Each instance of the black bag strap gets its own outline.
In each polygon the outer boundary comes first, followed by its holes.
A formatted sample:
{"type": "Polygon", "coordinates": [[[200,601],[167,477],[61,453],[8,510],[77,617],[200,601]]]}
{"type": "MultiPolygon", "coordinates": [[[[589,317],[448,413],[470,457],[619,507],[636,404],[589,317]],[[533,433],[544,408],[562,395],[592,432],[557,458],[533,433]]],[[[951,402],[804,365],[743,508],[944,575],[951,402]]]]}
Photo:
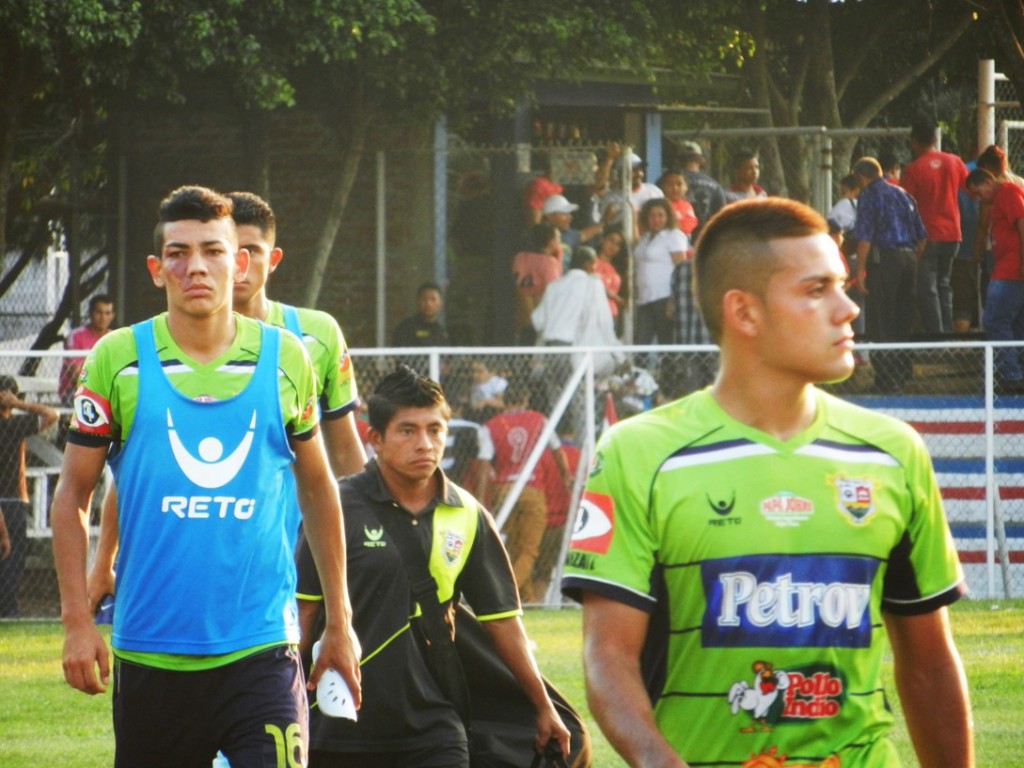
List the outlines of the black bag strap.
{"type": "Polygon", "coordinates": [[[406,521],[402,512],[379,514],[378,518],[398,550],[409,579],[412,594],[421,609],[421,626],[428,643],[428,655],[434,676],[445,695],[454,706],[468,733],[470,729],[470,716],[471,708],[469,688],[452,636],[452,629],[445,620],[445,611],[437,597],[437,583],[430,572],[427,557],[415,532],[411,520],[406,521]]]}

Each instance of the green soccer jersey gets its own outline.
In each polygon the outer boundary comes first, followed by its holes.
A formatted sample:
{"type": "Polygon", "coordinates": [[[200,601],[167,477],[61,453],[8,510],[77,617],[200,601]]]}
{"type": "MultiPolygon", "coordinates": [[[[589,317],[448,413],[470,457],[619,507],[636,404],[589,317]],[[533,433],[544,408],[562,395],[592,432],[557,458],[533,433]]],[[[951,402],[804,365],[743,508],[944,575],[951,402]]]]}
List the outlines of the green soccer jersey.
{"type": "MultiPolygon", "coordinates": [[[[100,445],[111,442],[120,443],[128,439],[138,400],[138,356],[132,329],[128,327],[109,332],[91,351],[83,367],[74,401],[74,411],[68,440],[77,444],[100,445]]],[[[235,314],[238,330],[230,347],[214,361],[201,365],[188,359],[168,332],[166,313],[154,318],[154,339],[164,371],[174,388],[186,396],[199,401],[225,400],[238,394],[250,381],[260,349],[260,322],[235,314]]],[[[316,396],[313,368],[304,347],[292,334],[282,334],[279,354],[278,381],[282,413],[288,433],[298,439],[312,435],[318,419],[314,405],[316,396]]]]}
{"type": "MultiPolygon", "coordinates": [[[[358,406],[358,395],[353,367],[346,342],[341,329],[334,317],[326,312],[302,307],[295,307],[303,339],[313,365],[321,414],[321,418],[329,420],[343,416],[358,406]]],[[[286,328],[282,302],[270,301],[266,322],[277,327],[286,328]]]]}
{"type": "Polygon", "coordinates": [[[909,426],[817,391],[816,419],[803,433],[783,442],[729,418],[706,390],[616,425],[601,439],[576,524],[562,588],[575,599],[590,591],[652,614],[644,665],[659,729],[690,766],[770,765],[772,756],[788,756],[779,765],[871,768],[898,765],[894,749],[884,736],[892,721],[879,675],[885,637],[881,612],[920,614],[953,602],[961,594],[962,574],[945,518],[929,458],[921,439],[909,426]]]}

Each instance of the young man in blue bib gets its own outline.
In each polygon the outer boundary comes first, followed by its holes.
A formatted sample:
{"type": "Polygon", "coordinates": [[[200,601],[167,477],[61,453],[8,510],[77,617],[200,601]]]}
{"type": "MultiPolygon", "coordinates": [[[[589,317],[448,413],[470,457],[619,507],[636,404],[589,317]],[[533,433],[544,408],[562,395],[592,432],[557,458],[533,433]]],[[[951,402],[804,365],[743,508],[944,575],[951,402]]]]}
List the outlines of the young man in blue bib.
{"type": "Polygon", "coordinates": [[[85,576],[89,498],[108,460],[118,487],[118,602],[113,625],[115,766],[208,767],[219,749],[238,768],[304,764],[307,739],[306,697],[296,647],[299,637],[285,475],[293,471],[315,559],[329,594],[321,667],[338,669],[358,697],[358,643],[351,629],[351,610],[345,586],[345,556],[339,496],[318,433],[313,375],[308,355],[298,338],[232,312],[232,284],[246,273],[249,255],[239,247],[229,199],[202,187],[182,187],[163,201],[155,234],[156,251],[146,262],[155,285],[166,291],[168,311],[146,322],[110,333],[88,355],[74,400],[74,415],[51,515],[65,637],[63,660],[66,682],[87,694],[103,693],[110,679],[109,653],[90,613],[85,576]]]}

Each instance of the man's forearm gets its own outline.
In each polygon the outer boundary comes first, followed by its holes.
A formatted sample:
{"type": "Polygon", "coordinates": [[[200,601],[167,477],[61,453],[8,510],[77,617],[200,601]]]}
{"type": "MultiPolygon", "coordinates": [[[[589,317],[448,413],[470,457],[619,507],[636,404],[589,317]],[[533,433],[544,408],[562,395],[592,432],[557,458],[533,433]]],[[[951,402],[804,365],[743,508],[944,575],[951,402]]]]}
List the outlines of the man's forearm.
{"type": "Polygon", "coordinates": [[[587,700],[590,710],[606,738],[632,768],[685,768],[686,764],[671,748],[655,723],[649,697],[643,686],[638,664],[592,652],[586,655],[586,682],[587,700]]]}
{"type": "Polygon", "coordinates": [[[340,418],[322,421],[323,436],[332,473],[337,477],[344,477],[356,474],[364,468],[366,461],[366,455],[356,427],[354,413],[350,412],[340,418]]]}
{"type": "Polygon", "coordinates": [[[973,728],[966,682],[959,656],[955,655],[947,659],[941,667],[921,664],[908,664],[895,671],[895,678],[908,730],[919,761],[922,768],[970,768],[974,765],[973,754],[973,728]]]}

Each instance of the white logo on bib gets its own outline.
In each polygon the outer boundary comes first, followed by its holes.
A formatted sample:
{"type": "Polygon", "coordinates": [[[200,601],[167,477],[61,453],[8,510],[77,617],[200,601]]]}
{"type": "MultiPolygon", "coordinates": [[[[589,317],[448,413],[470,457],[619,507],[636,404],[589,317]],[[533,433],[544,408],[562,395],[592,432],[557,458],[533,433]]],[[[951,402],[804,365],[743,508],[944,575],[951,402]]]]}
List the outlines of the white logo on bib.
{"type": "Polygon", "coordinates": [[[214,437],[207,437],[200,441],[198,448],[199,458],[192,456],[182,443],[175,430],[170,409],[167,410],[168,434],[173,453],[179,466],[188,479],[198,486],[209,489],[222,487],[232,481],[243,465],[253,442],[256,413],[254,410],[247,433],[231,454],[222,459],[224,448],[220,440],[214,437]]]}

